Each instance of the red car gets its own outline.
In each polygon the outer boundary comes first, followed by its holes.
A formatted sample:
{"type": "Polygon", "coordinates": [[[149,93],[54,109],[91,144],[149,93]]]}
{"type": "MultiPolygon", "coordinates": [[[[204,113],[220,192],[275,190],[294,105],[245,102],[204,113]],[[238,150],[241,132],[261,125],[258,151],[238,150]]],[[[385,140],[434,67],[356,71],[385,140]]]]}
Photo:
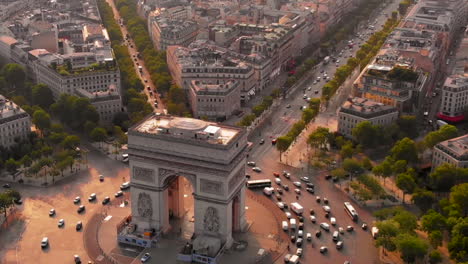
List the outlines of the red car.
{"type": "Polygon", "coordinates": [[[276,137],[275,139],[272,140],[272,145],[275,145],[277,141],[276,137]]]}
{"type": "Polygon", "coordinates": [[[280,174],[276,172],[275,172],[272,174],[276,177],[280,177],[280,174]]]}

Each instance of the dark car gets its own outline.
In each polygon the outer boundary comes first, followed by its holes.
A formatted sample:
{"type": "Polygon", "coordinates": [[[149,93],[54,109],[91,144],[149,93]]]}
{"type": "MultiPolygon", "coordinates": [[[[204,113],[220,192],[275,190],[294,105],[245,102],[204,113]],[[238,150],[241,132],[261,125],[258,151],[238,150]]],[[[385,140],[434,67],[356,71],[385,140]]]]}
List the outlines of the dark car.
{"type": "Polygon", "coordinates": [[[303,223],[304,221],[304,217],[302,216],[298,216],[298,218],[299,222],[303,223]]]}
{"type": "Polygon", "coordinates": [[[282,199],[281,195],[277,194],[275,196],[278,201],[282,201],[282,199]]]}
{"type": "Polygon", "coordinates": [[[291,242],[294,243],[295,243],[296,239],[296,236],[294,235],[293,234],[290,238],[291,242]]]}
{"type": "Polygon", "coordinates": [[[22,199],[14,199],[13,202],[18,205],[21,205],[23,203],[22,199]]]}
{"type": "Polygon", "coordinates": [[[327,219],[330,217],[330,213],[328,212],[327,213],[326,211],[325,216],[327,219]]]}
{"type": "Polygon", "coordinates": [[[353,226],[347,226],[346,230],[349,232],[352,232],[354,230],[353,226]]]}
{"type": "Polygon", "coordinates": [[[337,182],[338,181],[338,177],[337,176],[333,176],[332,180],[333,182],[337,182]]]}
{"type": "Polygon", "coordinates": [[[314,194],[314,189],[312,188],[306,188],[306,191],[312,194],[314,194]]]}
{"type": "Polygon", "coordinates": [[[315,213],[314,209],[310,209],[310,215],[314,215],[315,213]]]}
{"type": "Polygon", "coordinates": [[[82,225],[83,226],[81,221],[79,221],[78,223],[77,221],[76,227],[76,231],[80,231],[82,229],[82,225]]]}
{"type": "Polygon", "coordinates": [[[325,178],[327,180],[331,179],[332,177],[332,175],[326,175],[325,178]]]}
{"type": "Polygon", "coordinates": [[[6,183],[7,184],[3,184],[3,188],[10,188],[11,187],[10,184],[6,183]]]}
{"type": "Polygon", "coordinates": [[[321,232],[319,229],[318,231],[316,231],[315,235],[316,237],[320,237],[322,233],[321,232]]]}
{"type": "Polygon", "coordinates": [[[368,226],[367,227],[367,223],[363,223],[361,227],[362,227],[363,230],[367,230],[368,226]]]}
{"type": "Polygon", "coordinates": [[[298,229],[299,230],[303,230],[304,228],[304,223],[303,222],[299,222],[298,229]]]}
{"type": "Polygon", "coordinates": [[[105,197],[102,202],[103,205],[105,205],[110,202],[110,197],[105,197]]]}
{"type": "Polygon", "coordinates": [[[78,209],[77,210],[78,213],[82,213],[85,209],[85,206],[84,205],[80,205],[78,209]]]}
{"type": "Polygon", "coordinates": [[[329,203],[327,202],[329,202],[327,198],[323,198],[324,203],[327,204],[329,203]]]}
{"type": "Polygon", "coordinates": [[[252,178],[251,177],[251,175],[247,174],[244,176],[248,179],[252,178]]]}
{"type": "Polygon", "coordinates": [[[307,181],[306,186],[310,188],[314,188],[314,184],[309,182],[308,183],[307,181]]]}

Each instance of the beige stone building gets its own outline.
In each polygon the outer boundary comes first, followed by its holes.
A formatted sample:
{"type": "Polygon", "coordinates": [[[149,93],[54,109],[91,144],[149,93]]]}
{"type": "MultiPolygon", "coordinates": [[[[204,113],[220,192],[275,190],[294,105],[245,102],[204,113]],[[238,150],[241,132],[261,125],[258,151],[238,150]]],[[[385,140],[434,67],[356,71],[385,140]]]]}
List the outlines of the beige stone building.
{"type": "Polygon", "coordinates": [[[3,147],[8,148],[15,144],[19,141],[27,138],[31,131],[31,118],[28,113],[27,113],[12,101],[8,100],[4,96],[0,95],[0,145],[3,147]]]}
{"type": "Polygon", "coordinates": [[[350,98],[340,107],[338,114],[338,132],[346,138],[352,138],[352,131],[360,122],[368,121],[375,125],[385,126],[397,121],[398,115],[398,110],[394,107],[382,104],[368,99],[354,97],[356,98],[350,98]]]}
{"type": "Polygon", "coordinates": [[[238,81],[230,80],[232,81],[210,82],[192,80],[190,83],[188,93],[193,115],[197,118],[208,117],[209,119],[223,121],[232,115],[234,111],[240,109],[240,87],[238,81]]]}
{"type": "Polygon", "coordinates": [[[460,137],[452,139],[447,140],[439,143],[434,147],[432,165],[432,169],[436,168],[444,163],[448,163],[460,168],[468,168],[468,134],[460,137]]]}

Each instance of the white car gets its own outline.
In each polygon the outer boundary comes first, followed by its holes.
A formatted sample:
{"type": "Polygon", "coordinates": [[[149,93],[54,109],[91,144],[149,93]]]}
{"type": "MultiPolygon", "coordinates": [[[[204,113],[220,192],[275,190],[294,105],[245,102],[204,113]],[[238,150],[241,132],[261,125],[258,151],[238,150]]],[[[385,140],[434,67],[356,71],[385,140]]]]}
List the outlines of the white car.
{"type": "Polygon", "coordinates": [[[303,249],[301,248],[297,248],[296,253],[297,256],[301,257],[303,252],[303,249]]]}
{"type": "Polygon", "coordinates": [[[325,206],[322,207],[325,212],[330,212],[331,210],[331,208],[330,207],[325,205],[325,206]]]}
{"type": "Polygon", "coordinates": [[[257,164],[253,161],[249,161],[248,163],[247,161],[247,165],[253,167],[257,166],[255,165],[257,164]]]}
{"type": "Polygon", "coordinates": [[[310,181],[309,177],[301,177],[300,180],[305,182],[309,182],[310,181]]]}
{"type": "Polygon", "coordinates": [[[331,217],[330,219],[330,223],[334,226],[336,225],[336,218],[335,217],[331,217]]]}
{"type": "Polygon", "coordinates": [[[277,202],[277,205],[280,209],[284,209],[284,203],[282,202],[277,202]]]}
{"type": "Polygon", "coordinates": [[[262,171],[260,167],[253,167],[252,170],[258,173],[262,172],[262,171]]]}
{"type": "Polygon", "coordinates": [[[58,227],[63,227],[65,222],[64,219],[60,219],[58,223],[58,227]]]}
{"type": "Polygon", "coordinates": [[[292,217],[291,213],[289,212],[285,212],[285,214],[287,218],[287,219],[291,219],[292,217]]]}
{"type": "Polygon", "coordinates": [[[307,233],[306,236],[307,241],[311,241],[312,240],[312,236],[311,233],[307,233]]]}
{"type": "Polygon", "coordinates": [[[302,186],[301,182],[297,181],[293,182],[293,183],[295,186],[300,188],[302,186]]]}
{"type": "Polygon", "coordinates": [[[315,79],[313,82],[314,85],[318,83],[317,82],[315,79]]]}
{"type": "Polygon", "coordinates": [[[281,185],[281,179],[279,178],[275,178],[275,183],[279,185],[281,185]]]}
{"type": "Polygon", "coordinates": [[[296,188],[295,190],[294,190],[296,194],[300,195],[301,194],[301,190],[296,188]]]}
{"type": "Polygon", "coordinates": [[[316,218],[313,214],[312,216],[311,214],[310,219],[312,223],[316,223],[316,218]]]}
{"type": "Polygon", "coordinates": [[[322,222],[320,225],[321,228],[327,231],[331,230],[330,229],[330,225],[328,223],[322,222]]]}
{"type": "Polygon", "coordinates": [[[304,233],[303,230],[298,230],[297,236],[300,238],[302,238],[304,233]]]}

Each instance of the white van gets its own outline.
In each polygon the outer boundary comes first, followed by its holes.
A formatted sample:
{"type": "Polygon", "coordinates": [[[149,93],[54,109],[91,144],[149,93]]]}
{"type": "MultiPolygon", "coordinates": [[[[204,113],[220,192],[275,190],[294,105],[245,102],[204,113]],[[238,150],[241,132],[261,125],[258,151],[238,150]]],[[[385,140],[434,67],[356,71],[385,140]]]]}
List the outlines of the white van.
{"type": "Polygon", "coordinates": [[[41,242],[41,248],[46,248],[48,245],[48,237],[43,237],[42,241],[41,242]]]}
{"type": "Polygon", "coordinates": [[[288,231],[289,228],[288,223],[287,221],[282,221],[282,228],[284,231],[288,231]]]}
{"type": "Polygon", "coordinates": [[[290,228],[294,230],[296,229],[296,219],[295,218],[291,218],[290,221],[290,228]]]}
{"type": "Polygon", "coordinates": [[[338,231],[334,231],[333,234],[333,241],[338,241],[339,236],[339,232],[338,231]]]}
{"type": "Polygon", "coordinates": [[[292,264],[299,264],[299,259],[300,259],[298,255],[294,255],[289,259],[289,263],[292,264]]]}

